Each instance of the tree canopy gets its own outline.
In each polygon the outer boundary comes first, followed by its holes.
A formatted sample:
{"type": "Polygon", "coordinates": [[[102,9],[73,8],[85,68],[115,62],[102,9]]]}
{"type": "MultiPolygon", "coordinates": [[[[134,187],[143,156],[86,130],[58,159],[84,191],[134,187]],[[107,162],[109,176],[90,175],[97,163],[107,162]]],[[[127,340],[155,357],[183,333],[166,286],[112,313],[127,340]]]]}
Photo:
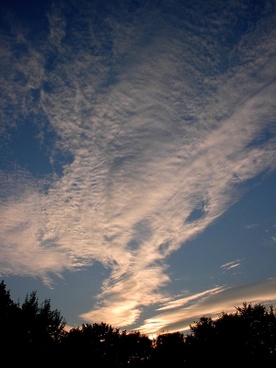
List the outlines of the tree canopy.
{"type": "Polygon", "coordinates": [[[138,331],[122,331],[105,323],[84,324],[66,331],[66,323],[60,312],[52,309],[50,300],[46,299],[40,304],[35,291],[27,295],[22,305],[12,300],[3,280],[0,284],[0,333],[2,358],[11,365],[26,363],[30,367],[37,367],[38,363],[50,364],[55,366],[64,365],[92,366],[129,367],[148,367],[168,365],[179,367],[192,367],[209,364],[215,367],[220,367],[224,364],[243,364],[247,366],[251,364],[276,364],[276,311],[272,305],[268,308],[261,304],[250,305],[244,302],[242,306],[235,308],[235,312],[230,314],[223,312],[215,319],[204,315],[190,326],[190,333],[186,335],[180,332],[166,333],[161,333],[153,340],[138,331]]]}

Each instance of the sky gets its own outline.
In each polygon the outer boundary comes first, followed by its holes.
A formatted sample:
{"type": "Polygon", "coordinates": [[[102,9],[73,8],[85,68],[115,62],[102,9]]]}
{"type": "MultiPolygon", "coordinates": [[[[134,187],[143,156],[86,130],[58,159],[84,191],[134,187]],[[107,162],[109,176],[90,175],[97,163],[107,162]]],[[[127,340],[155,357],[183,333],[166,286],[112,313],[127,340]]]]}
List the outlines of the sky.
{"type": "Polygon", "coordinates": [[[191,324],[204,315],[216,319],[221,312],[232,313],[244,303],[276,305],[276,159],[275,151],[276,75],[276,1],[236,0],[177,0],[58,0],[0,0],[0,197],[0,275],[15,302],[23,303],[27,294],[35,291],[40,302],[50,298],[52,308],[60,310],[68,328],[103,322],[121,330],[136,331],[152,336],[165,332],[188,332],[191,324]]]}

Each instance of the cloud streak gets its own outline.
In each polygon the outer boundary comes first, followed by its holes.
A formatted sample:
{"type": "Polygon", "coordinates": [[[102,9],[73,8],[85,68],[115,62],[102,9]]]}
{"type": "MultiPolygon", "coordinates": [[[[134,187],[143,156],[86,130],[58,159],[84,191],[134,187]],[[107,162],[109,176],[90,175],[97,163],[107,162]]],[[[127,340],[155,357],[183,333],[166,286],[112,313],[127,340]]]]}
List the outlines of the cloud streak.
{"type": "MultiPolygon", "coordinates": [[[[118,17],[111,14],[105,19],[104,36],[93,23],[96,17],[91,8],[90,18],[85,18],[85,32],[81,34],[76,26],[82,18],[75,18],[75,23],[67,28],[61,10],[53,7],[48,14],[49,28],[47,38],[49,45],[36,48],[21,31],[13,42],[20,42],[26,46],[26,57],[15,62],[8,72],[10,79],[5,85],[7,107],[18,103],[23,113],[45,116],[58,138],[52,152],[53,161],[56,148],[70,153],[73,162],[64,164],[62,175],[47,178],[47,189],[35,178],[24,175],[25,185],[17,172],[13,177],[13,187],[21,189],[6,196],[3,183],[1,211],[1,262],[3,274],[37,274],[49,285],[51,272],[61,275],[65,269],[79,269],[98,261],[111,270],[110,277],[102,282],[102,289],[92,310],[82,315],[85,321],[104,321],[116,326],[129,326],[135,324],[140,317],[144,307],[159,304],[158,310],[175,308],[203,297],[203,301],[186,311],[190,316],[199,316],[206,300],[210,301],[228,291],[220,287],[205,291],[198,295],[172,300],[162,289],[172,281],[166,273],[166,258],[204,230],[229,208],[243,194],[243,184],[260,173],[275,170],[275,142],[272,123],[275,115],[275,84],[271,46],[274,30],[268,30],[270,36],[252,50],[250,43],[245,48],[246,36],[232,48],[232,54],[243,58],[245,64],[235,63],[224,72],[201,51],[208,47],[210,41],[187,30],[189,23],[186,18],[182,29],[177,35],[172,24],[157,11],[153,11],[157,18],[151,27],[150,38],[144,41],[148,31],[146,11],[140,8],[130,25],[119,22],[118,17]],[[91,41],[91,48],[79,48],[77,54],[67,38],[69,33],[86,45],[91,41]],[[191,57],[199,63],[214,63],[214,75],[209,75],[202,65],[193,65],[191,57]],[[19,86],[11,81],[19,71],[27,82],[19,86]],[[32,89],[39,90],[39,103],[33,104],[30,95],[32,89]],[[194,56],[190,46],[198,41],[198,54],[194,56]],[[256,137],[266,133],[268,137],[257,144],[256,137]],[[56,58],[50,62],[48,54],[54,50],[56,58]],[[195,210],[199,210],[197,218],[192,217],[195,210]],[[107,39],[111,46],[102,46],[107,39]]],[[[183,311],[167,313],[146,321],[141,330],[145,332],[172,328],[183,316],[183,311]]],[[[6,40],[3,50],[6,64],[15,56],[11,54],[14,46],[6,40]]],[[[265,39],[258,27],[249,40],[265,39]]],[[[239,300],[229,298],[227,309],[239,300]]],[[[215,51],[220,46],[217,41],[209,48],[215,51]]],[[[2,172],[0,181],[6,184],[6,173],[2,172]]],[[[214,313],[224,305],[218,304],[209,313],[214,313]]],[[[210,34],[216,30],[210,25],[210,34]]]]}
{"type": "Polygon", "coordinates": [[[222,312],[227,313],[235,313],[235,306],[239,307],[245,302],[250,303],[253,305],[260,303],[268,307],[275,304],[275,286],[276,284],[275,277],[255,284],[239,285],[232,287],[219,287],[202,292],[198,294],[172,301],[157,309],[157,311],[170,310],[166,312],[160,313],[145,321],[140,328],[141,332],[151,336],[159,333],[180,331],[186,333],[190,333],[190,327],[203,316],[210,317],[214,319],[218,318],[222,312]]]}

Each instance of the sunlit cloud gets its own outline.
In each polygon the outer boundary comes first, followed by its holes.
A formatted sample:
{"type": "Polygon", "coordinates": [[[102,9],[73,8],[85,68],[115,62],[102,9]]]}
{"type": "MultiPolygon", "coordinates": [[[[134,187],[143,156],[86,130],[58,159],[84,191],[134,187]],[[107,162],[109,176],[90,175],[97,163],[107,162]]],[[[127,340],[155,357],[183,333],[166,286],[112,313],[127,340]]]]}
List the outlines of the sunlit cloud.
{"type": "Polygon", "coordinates": [[[241,263],[241,261],[239,260],[234,260],[236,261],[232,261],[222,265],[219,267],[222,268],[224,270],[228,270],[239,267],[241,263]]]}
{"type": "Polygon", "coordinates": [[[178,299],[167,302],[164,306],[157,308],[158,311],[163,310],[168,310],[177,308],[182,307],[193,304],[197,304],[198,300],[202,300],[203,297],[207,297],[211,294],[221,292],[222,287],[217,287],[210,290],[207,290],[203,292],[178,299]]]}
{"type": "Polygon", "coordinates": [[[179,300],[171,301],[164,307],[156,309],[157,311],[168,309],[172,307],[170,312],[160,313],[144,321],[144,324],[138,329],[143,333],[150,335],[166,332],[174,332],[179,331],[185,333],[190,333],[190,326],[204,316],[213,318],[214,320],[219,317],[223,313],[236,313],[235,307],[242,307],[243,303],[255,305],[259,303],[268,307],[275,304],[276,298],[275,288],[276,284],[276,278],[272,278],[262,282],[251,284],[232,287],[222,287],[211,289],[194,296],[192,295],[188,298],[184,298],[179,300]],[[195,299],[197,301],[187,305],[187,301],[195,299]]]}
{"type": "MultiPolygon", "coordinates": [[[[89,26],[87,36],[98,52],[82,49],[76,53],[66,41],[66,24],[58,8],[54,6],[48,14],[49,25],[47,46],[35,48],[20,30],[16,39],[26,46],[26,56],[10,66],[9,80],[5,82],[7,105],[18,104],[26,116],[30,112],[44,116],[57,136],[52,148],[52,161],[57,149],[69,153],[73,160],[64,164],[62,174],[45,178],[47,187],[36,178],[30,176],[22,191],[21,175],[16,171],[13,178],[17,193],[0,193],[5,198],[0,207],[1,225],[0,239],[2,248],[0,258],[2,274],[39,275],[46,283],[50,283],[50,272],[61,276],[64,270],[76,270],[98,261],[110,269],[110,277],[102,282],[102,288],[95,306],[81,316],[85,321],[104,321],[116,326],[128,326],[137,322],[144,307],[164,302],[158,311],[183,307],[184,311],[165,313],[146,321],[141,330],[147,332],[169,328],[186,317],[197,318],[216,296],[217,304],[206,311],[215,314],[223,307],[233,307],[232,303],[249,298],[258,299],[257,294],[245,294],[239,299],[230,297],[230,291],[219,286],[201,293],[170,301],[162,289],[171,282],[166,272],[166,258],[186,242],[201,233],[239,199],[242,193],[242,185],[260,173],[275,170],[275,142],[272,137],[257,145],[253,141],[264,129],[270,130],[275,113],[275,83],[270,50],[272,41],[266,40],[262,45],[266,53],[253,52],[249,44],[244,55],[252,61],[244,66],[237,66],[215,76],[207,76],[191,64],[189,46],[194,42],[206,46],[200,37],[185,35],[184,30],[172,40],[167,36],[173,32],[172,25],[159,18],[165,28],[161,34],[153,27],[151,40],[145,45],[138,36],[147,29],[147,23],[119,26],[116,19],[109,18],[108,38],[115,49],[103,52],[101,35],[95,35],[89,26]],[[20,86],[11,82],[20,71],[28,83],[20,86]],[[39,90],[39,103],[32,104],[30,94],[32,89],[39,90]],[[49,66],[48,51],[55,48],[56,58],[49,66]],[[223,304],[218,298],[228,292],[228,301],[223,304]],[[135,34],[135,42],[130,38],[135,34]]],[[[7,65],[12,57],[8,41],[3,44],[3,52],[7,65]]],[[[224,270],[240,266],[237,260],[221,266],[224,270]]],[[[73,25],[71,31],[77,41],[83,42],[73,25]]],[[[204,64],[205,57],[200,54],[196,57],[204,64]]],[[[41,135],[45,127],[41,124],[41,135]]],[[[1,179],[6,180],[4,172],[1,179]]]]}

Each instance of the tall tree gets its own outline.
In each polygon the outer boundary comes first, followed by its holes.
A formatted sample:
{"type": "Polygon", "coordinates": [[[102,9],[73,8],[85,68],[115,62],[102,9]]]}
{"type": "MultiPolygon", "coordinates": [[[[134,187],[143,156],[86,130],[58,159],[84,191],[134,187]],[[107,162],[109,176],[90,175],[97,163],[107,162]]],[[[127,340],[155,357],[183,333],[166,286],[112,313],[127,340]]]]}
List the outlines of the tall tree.
{"type": "Polygon", "coordinates": [[[190,365],[208,363],[214,366],[220,366],[225,360],[230,364],[239,364],[276,363],[276,318],[275,309],[271,306],[269,310],[266,307],[259,304],[253,306],[244,302],[242,307],[236,307],[236,313],[229,314],[222,312],[216,320],[208,317],[203,317],[193,325],[191,327],[192,334],[187,336],[185,340],[185,344],[187,348],[186,360],[190,365]]]}
{"type": "Polygon", "coordinates": [[[65,321],[61,314],[57,309],[53,310],[51,308],[51,304],[50,299],[46,299],[40,305],[36,293],[34,291],[29,295],[27,295],[21,308],[22,318],[22,323],[21,327],[24,334],[24,344],[28,350],[29,349],[39,354],[45,353],[45,355],[49,355],[49,350],[59,343],[65,326],[65,321]]]}
{"type": "Polygon", "coordinates": [[[26,363],[30,366],[37,366],[36,358],[43,359],[43,363],[50,362],[64,333],[65,321],[58,310],[52,310],[50,300],[45,299],[43,303],[39,304],[36,292],[27,295],[23,304],[15,304],[11,299],[9,290],[7,290],[3,280],[0,285],[0,328],[1,344],[0,346],[2,354],[11,365],[26,363]]]}
{"type": "Polygon", "coordinates": [[[13,302],[10,296],[10,291],[6,289],[6,285],[3,280],[0,284],[0,347],[2,355],[6,353],[10,347],[17,348],[15,347],[21,343],[21,337],[19,332],[18,334],[18,328],[21,318],[21,311],[19,305],[13,302]]]}
{"type": "Polygon", "coordinates": [[[99,324],[84,324],[80,327],[72,328],[65,337],[62,344],[63,352],[63,356],[68,357],[66,363],[96,366],[108,366],[116,368],[123,367],[145,367],[151,355],[151,341],[148,337],[137,332],[126,333],[103,322],[99,324]]]}
{"type": "Polygon", "coordinates": [[[162,333],[158,335],[155,341],[155,345],[153,357],[154,364],[162,367],[164,363],[167,366],[182,366],[184,362],[184,352],[185,348],[184,343],[184,337],[182,333],[178,332],[172,333],[162,333]]]}
{"type": "Polygon", "coordinates": [[[122,367],[150,367],[149,362],[150,364],[150,359],[153,351],[152,342],[146,335],[142,334],[138,331],[131,332],[123,331],[120,335],[120,343],[118,351],[118,360],[122,367]]]}

